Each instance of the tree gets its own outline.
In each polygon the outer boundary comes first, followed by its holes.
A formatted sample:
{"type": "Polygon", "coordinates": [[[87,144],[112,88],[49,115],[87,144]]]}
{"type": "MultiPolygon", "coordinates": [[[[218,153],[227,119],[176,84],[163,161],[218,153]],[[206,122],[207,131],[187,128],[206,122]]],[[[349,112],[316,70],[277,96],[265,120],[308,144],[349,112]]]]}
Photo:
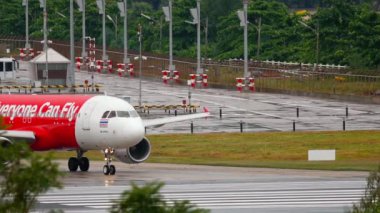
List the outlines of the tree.
{"type": "Polygon", "coordinates": [[[360,202],[358,205],[354,204],[353,208],[352,213],[373,213],[380,212],[380,165],[377,171],[372,171],[367,179],[367,185],[364,196],[362,197],[360,202]]]}
{"type": "Polygon", "coordinates": [[[51,157],[42,157],[31,151],[28,145],[22,142],[19,142],[6,147],[0,146],[0,173],[1,178],[0,187],[0,212],[16,212],[27,213],[32,209],[37,200],[37,196],[53,187],[61,187],[60,181],[58,180],[61,175],[58,169],[58,165],[51,162],[51,157]]]}
{"type": "Polygon", "coordinates": [[[121,195],[121,199],[115,202],[110,211],[112,213],[134,213],[139,212],[146,213],[144,212],[155,213],[207,213],[210,211],[202,209],[198,209],[188,201],[175,201],[172,206],[168,205],[159,192],[164,184],[159,182],[151,182],[153,183],[148,183],[144,186],[140,187],[133,183],[131,191],[126,191],[121,195]]]}
{"type": "Polygon", "coordinates": [[[380,37],[378,36],[380,33],[380,17],[377,12],[373,10],[369,4],[363,4],[359,9],[355,19],[351,21],[349,26],[350,34],[354,48],[353,54],[350,55],[349,58],[352,66],[359,67],[364,67],[377,68],[380,64],[380,56],[378,48],[380,44],[380,37]]]}

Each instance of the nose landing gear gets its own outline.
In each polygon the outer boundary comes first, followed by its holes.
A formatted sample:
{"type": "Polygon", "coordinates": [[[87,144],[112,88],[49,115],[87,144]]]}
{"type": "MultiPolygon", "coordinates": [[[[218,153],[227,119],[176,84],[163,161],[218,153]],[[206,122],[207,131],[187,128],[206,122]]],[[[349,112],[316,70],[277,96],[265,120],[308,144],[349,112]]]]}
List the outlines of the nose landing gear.
{"type": "Polygon", "coordinates": [[[110,148],[108,148],[104,150],[106,165],[104,165],[103,170],[104,175],[114,175],[116,173],[116,169],[114,165],[111,165],[112,160],[112,156],[114,153],[114,149],[110,148]]]}
{"type": "Polygon", "coordinates": [[[89,160],[87,157],[83,157],[84,151],[82,150],[77,150],[77,157],[70,157],[68,161],[68,167],[70,172],[75,172],[78,170],[78,166],[80,170],[84,172],[88,171],[90,164],[89,165],[89,160]]]}

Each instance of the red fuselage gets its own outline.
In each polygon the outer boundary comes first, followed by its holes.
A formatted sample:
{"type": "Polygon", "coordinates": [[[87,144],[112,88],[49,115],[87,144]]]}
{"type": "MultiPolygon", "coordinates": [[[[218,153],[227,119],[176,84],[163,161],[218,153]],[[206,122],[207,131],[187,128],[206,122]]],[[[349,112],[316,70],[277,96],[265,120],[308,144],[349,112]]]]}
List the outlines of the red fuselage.
{"type": "Polygon", "coordinates": [[[81,108],[86,101],[93,96],[79,95],[0,95],[0,115],[3,116],[6,129],[11,130],[33,131],[35,133],[36,141],[31,145],[31,149],[41,151],[55,149],[76,149],[79,147],[75,136],[75,125],[77,116],[81,108]]]}

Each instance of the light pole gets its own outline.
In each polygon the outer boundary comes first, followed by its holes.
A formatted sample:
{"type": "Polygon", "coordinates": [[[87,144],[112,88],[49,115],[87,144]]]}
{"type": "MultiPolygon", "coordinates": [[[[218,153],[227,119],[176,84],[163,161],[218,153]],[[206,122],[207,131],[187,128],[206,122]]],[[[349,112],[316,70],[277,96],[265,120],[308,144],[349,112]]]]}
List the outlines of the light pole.
{"type": "Polygon", "coordinates": [[[105,0],[97,0],[96,2],[99,10],[99,14],[103,15],[102,16],[102,25],[103,43],[103,54],[102,58],[103,62],[103,68],[106,64],[108,59],[108,56],[106,54],[106,40],[105,23],[106,12],[105,9],[105,0]]]}
{"type": "Polygon", "coordinates": [[[86,18],[85,14],[86,10],[86,6],[85,5],[86,1],[84,0],[76,0],[76,2],[79,8],[79,11],[82,12],[82,60],[84,65],[85,63],[85,58],[87,57],[86,48],[86,21],[85,17],[86,18]]]}
{"type": "Polygon", "coordinates": [[[194,8],[190,9],[190,12],[193,17],[193,22],[190,22],[188,23],[197,24],[197,70],[197,74],[203,74],[203,70],[201,67],[201,45],[200,30],[201,26],[200,7],[200,0],[197,0],[197,8],[194,8]]]}
{"type": "Polygon", "coordinates": [[[142,27],[140,23],[138,27],[139,44],[139,108],[141,111],[142,101],[142,81],[141,83],[142,75],[142,27]]]}
{"type": "Polygon", "coordinates": [[[127,65],[130,63],[130,59],[128,57],[128,16],[128,7],[127,0],[124,0],[124,2],[118,2],[118,7],[120,11],[120,16],[123,17],[124,17],[124,64],[127,65]]]}
{"type": "Polygon", "coordinates": [[[320,47],[319,42],[320,44],[320,27],[319,22],[317,25],[315,29],[311,27],[305,23],[301,21],[299,21],[300,24],[305,27],[309,29],[316,34],[316,64],[318,67],[319,61],[319,57],[320,47]]]}
{"type": "Polygon", "coordinates": [[[238,11],[238,16],[240,20],[241,21],[240,26],[244,27],[244,78],[245,78],[249,77],[248,68],[248,22],[249,24],[247,15],[248,16],[247,12],[248,8],[248,1],[250,0],[243,0],[244,10],[245,11],[238,11]]]}
{"type": "Polygon", "coordinates": [[[73,0],[70,0],[70,63],[70,68],[69,79],[69,83],[72,87],[72,89],[74,89],[75,81],[75,72],[74,51],[74,5],[73,0]]]}
{"type": "Polygon", "coordinates": [[[113,23],[115,30],[115,38],[117,42],[118,37],[117,22],[117,16],[115,17],[116,23],[114,20],[110,15],[107,15],[107,18],[113,23]]]}
{"type": "Polygon", "coordinates": [[[43,17],[44,15],[43,28],[44,37],[43,44],[43,49],[45,53],[45,61],[46,59],[45,65],[45,69],[43,72],[43,77],[45,77],[45,84],[48,85],[48,47],[47,32],[48,34],[47,25],[47,10],[46,1],[48,0],[39,0],[40,2],[40,7],[43,8],[43,17]]]}
{"type": "Polygon", "coordinates": [[[26,27],[25,25],[26,39],[25,47],[27,50],[27,54],[29,54],[29,53],[28,49],[30,48],[29,37],[29,11],[28,13],[29,9],[29,0],[23,0],[22,5],[25,6],[25,19],[26,27]]]}
{"type": "Polygon", "coordinates": [[[175,66],[173,64],[173,45],[172,21],[172,0],[169,0],[169,6],[167,7],[163,7],[163,10],[165,15],[165,19],[168,23],[169,21],[169,67],[170,77],[174,76],[173,75],[173,71],[175,70],[175,66]]]}

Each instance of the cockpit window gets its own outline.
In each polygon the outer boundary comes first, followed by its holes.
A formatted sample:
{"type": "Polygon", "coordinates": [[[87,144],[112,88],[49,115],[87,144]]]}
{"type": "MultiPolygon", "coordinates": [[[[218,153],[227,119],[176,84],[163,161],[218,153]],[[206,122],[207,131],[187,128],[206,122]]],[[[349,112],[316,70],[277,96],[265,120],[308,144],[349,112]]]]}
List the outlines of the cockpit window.
{"type": "Polygon", "coordinates": [[[129,113],[131,117],[139,117],[139,114],[134,110],[132,111],[129,112],[129,113]]]}
{"type": "Polygon", "coordinates": [[[111,118],[116,117],[116,111],[111,111],[108,116],[108,118],[111,118]]]}
{"type": "Polygon", "coordinates": [[[117,115],[118,117],[122,117],[126,118],[130,117],[130,115],[128,111],[117,111],[117,115]]]}
{"type": "Polygon", "coordinates": [[[102,118],[107,118],[107,117],[109,113],[109,111],[107,111],[103,114],[102,118]]]}

